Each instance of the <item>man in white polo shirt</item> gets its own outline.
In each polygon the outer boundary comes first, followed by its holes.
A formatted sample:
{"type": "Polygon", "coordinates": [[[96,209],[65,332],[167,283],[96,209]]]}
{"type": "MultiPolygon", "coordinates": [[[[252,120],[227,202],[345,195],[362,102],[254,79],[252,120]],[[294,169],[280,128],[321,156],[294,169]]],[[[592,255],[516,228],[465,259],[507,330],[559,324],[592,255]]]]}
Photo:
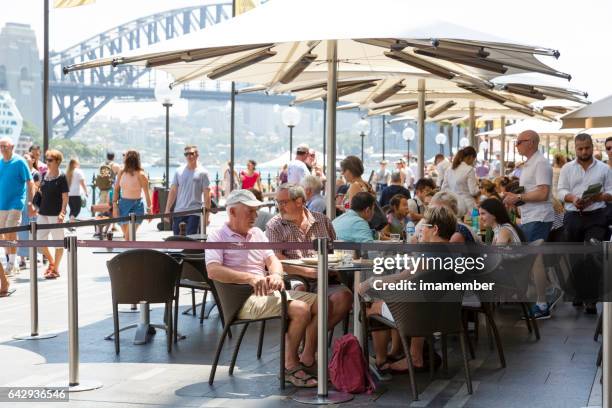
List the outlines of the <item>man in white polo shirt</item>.
{"type": "Polygon", "coordinates": [[[551,199],[552,167],[548,160],[538,151],[539,141],[539,136],[534,130],[526,130],[518,135],[516,146],[519,153],[526,157],[520,176],[520,186],[524,187],[524,193],[516,194],[507,192],[504,197],[504,203],[508,205],[520,204],[521,222],[521,227],[528,241],[532,242],[540,239],[547,239],[554,220],[554,212],[551,199]]]}
{"type": "MultiPolygon", "coordinates": [[[[552,166],[544,156],[538,150],[540,140],[538,133],[532,130],[527,130],[520,133],[517,138],[516,145],[518,152],[526,158],[521,171],[519,184],[524,188],[524,193],[516,194],[508,192],[504,197],[504,204],[519,206],[521,218],[521,228],[528,242],[536,241],[540,239],[547,240],[554,220],[554,212],[551,198],[552,176],[552,166]]],[[[560,296],[554,296],[550,306],[546,300],[546,273],[542,257],[537,257],[533,268],[534,278],[536,282],[537,301],[530,311],[536,319],[550,319],[550,310],[560,296]]]]}

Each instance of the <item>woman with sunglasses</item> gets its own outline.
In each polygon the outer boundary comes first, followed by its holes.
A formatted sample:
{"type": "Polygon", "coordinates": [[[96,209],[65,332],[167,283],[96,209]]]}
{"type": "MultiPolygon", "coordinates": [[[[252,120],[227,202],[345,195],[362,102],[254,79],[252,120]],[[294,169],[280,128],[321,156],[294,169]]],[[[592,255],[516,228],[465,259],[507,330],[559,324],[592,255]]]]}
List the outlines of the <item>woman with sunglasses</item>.
{"type": "MultiPolygon", "coordinates": [[[[60,165],[63,159],[62,153],[56,150],[48,150],[45,155],[47,170],[42,179],[39,190],[39,199],[34,199],[39,208],[37,221],[39,225],[44,224],[48,224],[63,223],[66,215],[66,209],[68,204],[69,188],[68,182],[65,174],[60,171],[60,165]]],[[[52,256],[49,248],[45,247],[41,249],[49,264],[44,274],[45,279],[54,279],[60,276],[59,271],[59,267],[63,254],[63,248],[59,247],[55,248],[55,256],[52,256]]],[[[42,240],[49,239],[49,234],[52,240],[63,240],[64,236],[63,228],[51,229],[39,229],[37,239],[42,240]]],[[[34,262],[37,260],[30,260],[34,262]]]]}
{"type": "MultiPolygon", "coordinates": [[[[113,195],[113,217],[125,217],[133,213],[137,216],[145,215],[145,209],[142,200],[142,194],[144,193],[147,205],[146,210],[147,215],[151,213],[151,197],[149,189],[149,182],[141,165],[139,153],[135,150],[128,150],[125,154],[123,168],[120,172],[115,183],[113,195]]],[[[123,221],[118,224],[120,224],[124,238],[127,242],[131,239],[129,235],[129,221],[123,221]]],[[[137,220],[135,226],[136,230],[143,220],[137,220]]]]}
{"type": "MultiPolygon", "coordinates": [[[[423,243],[448,243],[452,236],[456,232],[457,220],[452,210],[444,206],[427,208],[421,223],[423,227],[421,237],[423,243]]],[[[378,371],[382,374],[404,374],[408,372],[408,363],[405,356],[398,360],[387,352],[390,337],[392,341],[391,351],[398,353],[401,349],[401,340],[396,330],[381,330],[372,333],[373,340],[376,357],[376,364],[378,371]]],[[[410,348],[409,352],[412,363],[416,372],[423,372],[428,370],[428,365],[423,353],[425,341],[424,337],[413,337],[410,341],[410,348]]],[[[406,280],[419,279],[421,271],[407,270],[401,273],[375,278],[381,284],[406,280]]],[[[366,311],[367,315],[377,314],[389,320],[395,321],[385,301],[374,301],[366,311]]],[[[374,277],[363,283],[358,290],[361,295],[370,294],[374,297],[378,296],[374,287],[374,277]]],[[[440,357],[436,354],[427,358],[433,358],[436,369],[441,362],[440,357]]]]}

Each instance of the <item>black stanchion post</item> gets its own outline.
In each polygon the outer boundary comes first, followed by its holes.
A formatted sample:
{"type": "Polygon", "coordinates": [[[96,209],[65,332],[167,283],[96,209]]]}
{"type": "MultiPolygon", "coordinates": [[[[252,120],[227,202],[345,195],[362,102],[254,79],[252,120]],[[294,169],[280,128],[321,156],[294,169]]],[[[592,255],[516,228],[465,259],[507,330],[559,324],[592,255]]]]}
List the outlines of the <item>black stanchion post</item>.
{"type": "MultiPolygon", "coordinates": [[[[14,336],[14,339],[21,340],[36,340],[52,338],[58,335],[54,333],[39,333],[38,308],[38,296],[37,263],[37,248],[33,245],[29,250],[30,258],[30,303],[31,329],[30,334],[18,335],[14,336]]],[[[29,239],[34,242],[37,236],[37,223],[31,220],[30,225],[29,239]]]]}
{"type": "Polygon", "coordinates": [[[219,188],[220,179],[219,181],[219,174],[217,171],[215,179],[215,192],[217,200],[217,203],[220,197],[219,188]]]}
{"type": "Polygon", "coordinates": [[[67,385],[65,382],[50,385],[46,388],[67,387],[69,392],[76,392],[92,390],[102,387],[102,383],[97,381],[81,382],[79,378],[79,346],[78,311],[78,283],[77,250],[77,238],[75,234],[64,239],[64,245],[67,250],[68,274],[68,315],[69,331],[68,335],[69,339],[69,379],[67,385]]]}
{"type": "Polygon", "coordinates": [[[271,174],[268,172],[267,182],[268,186],[268,192],[273,192],[273,190],[271,178],[271,174]]]}
{"type": "MultiPolygon", "coordinates": [[[[95,205],[96,203],[96,190],[95,179],[95,175],[92,175],[92,181],[91,185],[92,191],[92,205],[95,205]]],[[[92,215],[93,217],[93,214],[92,215]]]]}
{"type": "Polygon", "coordinates": [[[206,213],[206,207],[204,206],[202,206],[200,217],[200,233],[202,234],[206,234],[207,232],[206,213]]]}

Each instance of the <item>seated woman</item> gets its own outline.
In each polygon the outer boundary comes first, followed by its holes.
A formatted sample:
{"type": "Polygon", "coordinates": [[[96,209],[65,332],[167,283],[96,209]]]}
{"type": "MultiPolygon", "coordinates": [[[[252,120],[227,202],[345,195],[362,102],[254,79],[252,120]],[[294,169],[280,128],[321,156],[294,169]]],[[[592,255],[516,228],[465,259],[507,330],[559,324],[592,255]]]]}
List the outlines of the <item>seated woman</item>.
{"type": "Polygon", "coordinates": [[[392,197],[389,203],[390,210],[387,216],[388,223],[381,231],[381,239],[389,239],[391,234],[399,234],[404,236],[405,226],[409,219],[408,216],[409,212],[408,199],[403,195],[397,194],[392,197]]]}
{"type": "Polygon", "coordinates": [[[483,201],[480,205],[480,221],[484,227],[492,227],[493,235],[492,244],[511,244],[524,242],[526,241],[522,231],[515,223],[511,221],[510,216],[502,202],[493,198],[491,198],[483,201]]]}
{"type": "MultiPolygon", "coordinates": [[[[430,207],[438,207],[442,206],[451,210],[457,219],[457,228],[455,233],[451,237],[449,242],[454,243],[469,243],[480,242],[480,238],[467,225],[460,221],[462,217],[460,205],[457,197],[454,193],[447,191],[441,191],[433,195],[429,204],[430,207]]],[[[420,241],[419,238],[421,235],[423,223],[422,221],[416,225],[414,238],[413,236],[411,243],[416,243],[420,241]]]]}
{"type": "MultiPolygon", "coordinates": [[[[449,208],[442,206],[428,208],[424,215],[421,242],[428,243],[448,243],[452,235],[456,232],[457,220],[454,214],[449,208]]],[[[400,360],[393,362],[389,361],[390,356],[399,354],[401,343],[397,331],[383,330],[372,333],[377,368],[382,371],[389,370],[393,373],[402,373],[407,371],[408,363],[405,357],[400,360]],[[391,354],[388,353],[388,345],[390,336],[392,340],[391,354]]],[[[410,344],[410,357],[416,372],[428,370],[423,355],[425,338],[412,337],[410,344]]],[[[387,305],[382,301],[374,301],[367,311],[367,316],[377,314],[393,321],[394,319],[387,305]]],[[[417,271],[415,275],[408,270],[398,274],[375,278],[384,282],[418,279],[421,271],[417,271]]],[[[376,292],[372,286],[372,278],[361,284],[359,291],[362,295],[368,292],[375,296],[376,292]]],[[[440,358],[436,354],[436,365],[440,363],[440,358]]]]}

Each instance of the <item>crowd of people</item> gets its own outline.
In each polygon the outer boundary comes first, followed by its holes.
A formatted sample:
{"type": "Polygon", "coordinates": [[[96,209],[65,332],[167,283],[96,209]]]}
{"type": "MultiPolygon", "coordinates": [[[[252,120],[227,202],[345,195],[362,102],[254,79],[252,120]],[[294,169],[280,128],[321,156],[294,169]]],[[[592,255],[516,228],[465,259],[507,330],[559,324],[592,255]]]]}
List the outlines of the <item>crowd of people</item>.
{"type": "MultiPolygon", "coordinates": [[[[490,167],[478,168],[476,149],[469,146],[458,151],[451,159],[437,154],[432,170],[423,177],[404,160],[398,161],[394,171],[387,170],[385,160],[373,179],[364,180],[364,165],[357,156],[349,156],[341,161],[335,200],[337,217],[326,215],[325,176],[316,162],[314,152],[305,145],[298,146],[274,195],[278,211],[276,215],[258,210],[263,204],[261,180],[254,161],[249,161],[247,169],[236,175],[237,188],[226,193],[227,222],[208,235],[208,242],[310,242],[316,238],[363,243],[402,237],[408,242],[439,242],[500,245],[527,243],[539,240],[576,242],[603,241],[610,237],[612,190],[612,137],[605,141],[608,164],[595,158],[593,141],[587,133],[575,136],[575,159],[565,163],[555,156],[554,167],[539,150],[539,135],[533,131],[525,131],[518,135],[516,145],[525,162],[505,176],[500,156],[490,167]]],[[[287,289],[289,318],[285,359],[288,381],[298,387],[316,387],[316,274],[314,269],[280,262],[315,256],[314,251],[285,249],[237,251],[210,248],[205,255],[208,275],[216,281],[252,285],[253,294],[239,312],[240,318],[261,318],[279,315],[281,306],[278,290],[284,288],[283,273],[294,276],[299,284],[287,289]]],[[[84,182],[76,160],[71,160],[66,175],[59,169],[64,157],[58,150],[46,151],[44,166],[35,147],[24,159],[14,155],[11,140],[0,138],[0,191],[8,193],[0,195],[0,227],[10,227],[38,215],[38,223],[63,223],[69,206],[71,219],[77,216],[84,182]]],[[[111,188],[104,197],[113,216],[150,213],[152,205],[147,177],[142,169],[138,151],[127,150],[118,166],[110,155],[105,164],[112,172],[111,188]]],[[[209,175],[198,161],[199,154],[197,146],[187,146],[184,151],[185,163],[174,174],[164,212],[176,212],[212,206],[209,175]]],[[[353,307],[353,295],[340,276],[330,272],[329,308],[328,321],[330,329],[345,319],[353,307]]],[[[407,366],[406,358],[389,359],[400,352],[397,334],[381,332],[374,336],[377,369],[404,372],[407,366]]],[[[549,318],[558,296],[550,299],[552,285],[543,272],[532,313],[538,319],[549,318]]],[[[422,338],[414,338],[410,346],[410,355],[417,371],[427,366],[422,338]]],[[[57,278],[63,250],[42,250],[49,264],[44,277],[57,278]]],[[[187,234],[197,233],[199,225],[199,215],[187,215],[172,219],[174,234],[179,234],[178,225],[184,222],[187,234]]],[[[585,293],[575,299],[575,306],[584,304],[586,313],[596,313],[596,295],[585,293]]],[[[367,312],[393,318],[384,302],[374,302],[367,312]]],[[[6,295],[10,290],[4,267],[0,267],[1,294],[6,295]]],[[[8,248],[8,274],[15,270],[15,254],[8,248]]],[[[44,232],[59,240],[63,235],[63,228],[44,232]]],[[[359,292],[365,293],[372,288],[366,280],[359,292]]],[[[546,269],[543,263],[533,269],[540,274],[546,269]]],[[[384,279],[402,279],[401,273],[384,279]]],[[[127,228],[122,224],[125,239],[129,239],[127,228]]]]}

